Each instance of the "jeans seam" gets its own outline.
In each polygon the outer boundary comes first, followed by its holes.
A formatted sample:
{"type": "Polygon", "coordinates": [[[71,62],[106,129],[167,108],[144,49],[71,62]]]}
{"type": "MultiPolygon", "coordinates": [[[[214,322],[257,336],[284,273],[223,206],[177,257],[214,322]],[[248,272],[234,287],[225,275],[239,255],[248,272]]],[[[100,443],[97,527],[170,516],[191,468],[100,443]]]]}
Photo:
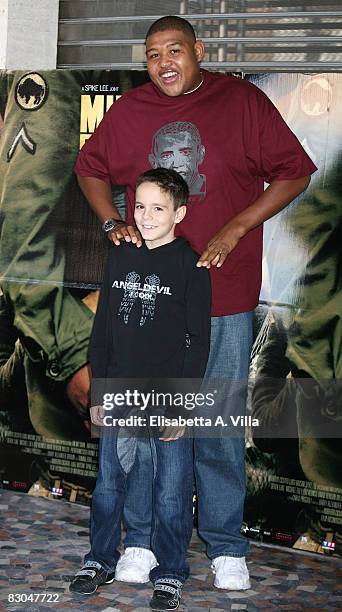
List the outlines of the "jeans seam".
{"type": "MultiPolygon", "coordinates": [[[[156,576],[158,577],[152,576],[152,578],[150,574],[150,579],[153,585],[158,581],[160,580],[175,579],[182,583],[182,586],[186,580],[185,576],[184,578],[184,572],[183,574],[176,570],[173,572],[169,571],[167,572],[163,572],[159,575],[156,576]]],[[[156,566],[155,570],[159,569],[156,566]]]]}
{"type": "Polygon", "coordinates": [[[131,543],[127,544],[125,541],[124,547],[125,551],[127,548],[139,548],[147,550],[151,550],[151,548],[149,545],[145,545],[138,543],[140,544],[131,543]]]}
{"type": "Polygon", "coordinates": [[[236,553],[230,552],[221,552],[221,553],[213,555],[212,555],[211,559],[213,560],[219,557],[225,556],[229,557],[240,558],[244,558],[245,556],[245,554],[236,553]]]}

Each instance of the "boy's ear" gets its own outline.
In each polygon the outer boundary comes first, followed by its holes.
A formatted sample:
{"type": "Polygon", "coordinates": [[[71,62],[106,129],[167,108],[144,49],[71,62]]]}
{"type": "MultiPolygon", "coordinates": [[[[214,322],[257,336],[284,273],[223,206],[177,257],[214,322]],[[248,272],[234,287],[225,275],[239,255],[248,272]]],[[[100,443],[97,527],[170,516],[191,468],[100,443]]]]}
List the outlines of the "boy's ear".
{"type": "Polygon", "coordinates": [[[175,223],[180,223],[183,219],[185,217],[186,211],[186,206],[183,205],[178,208],[175,215],[175,223]]]}

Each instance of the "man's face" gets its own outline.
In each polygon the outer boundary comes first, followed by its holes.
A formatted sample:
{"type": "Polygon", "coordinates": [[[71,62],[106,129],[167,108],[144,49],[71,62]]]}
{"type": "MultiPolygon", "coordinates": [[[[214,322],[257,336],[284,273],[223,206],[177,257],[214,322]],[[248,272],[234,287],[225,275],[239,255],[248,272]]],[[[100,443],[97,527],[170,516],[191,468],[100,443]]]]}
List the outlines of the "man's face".
{"type": "Polygon", "coordinates": [[[203,59],[204,51],[203,43],[199,41],[194,42],[191,36],[180,30],[166,30],[168,31],[157,32],[148,37],[146,44],[147,68],[152,82],[165,94],[172,97],[179,96],[190,91],[200,84],[201,80],[200,66],[199,62],[203,59]]]}
{"type": "Polygon", "coordinates": [[[201,145],[195,142],[188,131],[184,131],[177,134],[171,135],[164,134],[159,135],[155,144],[154,155],[154,160],[153,167],[171,168],[177,171],[185,179],[191,192],[191,185],[195,182],[198,177],[198,165],[202,162],[203,158],[201,145]]]}

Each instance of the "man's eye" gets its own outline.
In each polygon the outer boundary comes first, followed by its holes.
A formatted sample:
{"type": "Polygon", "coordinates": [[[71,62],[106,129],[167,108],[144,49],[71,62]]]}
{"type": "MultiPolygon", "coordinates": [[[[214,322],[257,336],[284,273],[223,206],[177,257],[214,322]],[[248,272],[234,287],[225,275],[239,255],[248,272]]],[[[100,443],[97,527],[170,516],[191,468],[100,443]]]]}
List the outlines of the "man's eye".
{"type": "Polygon", "coordinates": [[[156,59],[158,56],[158,54],[156,53],[152,54],[151,53],[148,57],[149,61],[151,59],[156,59]]]}
{"type": "Polygon", "coordinates": [[[164,210],[160,207],[155,207],[155,210],[157,211],[161,211],[164,210]]]}
{"type": "Polygon", "coordinates": [[[172,54],[176,54],[180,52],[180,49],[171,49],[170,52],[172,54]]]}
{"type": "Polygon", "coordinates": [[[167,152],[163,152],[160,157],[162,158],[160,159],[167,159],[173,156],[173,152],[171,151],[165,151],[167,152]]]}
{"type": "Polygon", "coordinates": [[[182,150],[180,151],[183,156],[190,157],[192,154],[192,149],[190,148],[182,148],[184,149],[180,149],[182,150]]]}

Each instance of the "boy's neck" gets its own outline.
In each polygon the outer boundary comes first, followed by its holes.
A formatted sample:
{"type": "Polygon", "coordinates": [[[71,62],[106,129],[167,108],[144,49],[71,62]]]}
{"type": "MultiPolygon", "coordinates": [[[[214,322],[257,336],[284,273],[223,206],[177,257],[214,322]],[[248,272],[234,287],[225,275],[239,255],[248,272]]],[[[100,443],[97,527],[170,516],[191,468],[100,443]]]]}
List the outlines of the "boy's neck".
{"type": "Polygon", "coordinates": [[[164,241],[163,240],[159,241],[158,240],[154,240],[148,241],[150,240],[145,240],[146,247],[150,250],[163,246],[172,242],[176,239],[176,236],[174,235],[171,237],[170,237],[164,241]]]}

